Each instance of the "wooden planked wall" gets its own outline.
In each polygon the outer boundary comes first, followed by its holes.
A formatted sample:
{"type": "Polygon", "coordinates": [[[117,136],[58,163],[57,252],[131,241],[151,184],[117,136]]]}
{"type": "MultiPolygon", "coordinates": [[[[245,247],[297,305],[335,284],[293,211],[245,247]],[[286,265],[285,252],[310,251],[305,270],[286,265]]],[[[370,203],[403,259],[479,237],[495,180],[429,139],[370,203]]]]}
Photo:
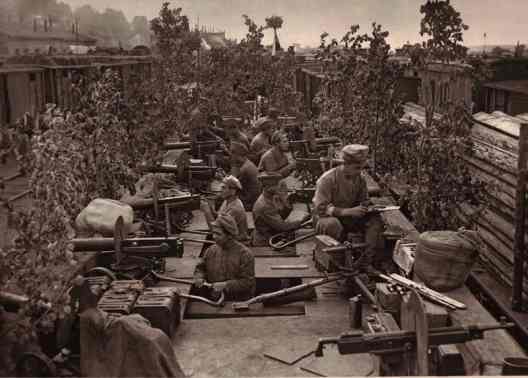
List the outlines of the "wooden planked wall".
{"type": "MultiPolygon", "coordinates": [[[[521,122],[528,122],[520,118],[512,117],[500,112],[489,113],[478,113],[474,115],[475,123],[472,130],[474,144],[473,155],[464,157],[473,176],[487,183],[488,187],[486,195],[490,205],[483,211],[468,204],[458,204],[458,212],[461,219],[478,230],[485,245],[481,252],[481,260],[484,266],[496,277],[506,285],[512,286],[513,280],[513,268],[515,223],[514,219],[515,213],[518,153],[519,149],[519,126],[521,122]]],[[[524,291],[528,295],[528,284],[525,284],[524,291]]],[[[524,236],[528,243],[528,232],[524,236]]]]}

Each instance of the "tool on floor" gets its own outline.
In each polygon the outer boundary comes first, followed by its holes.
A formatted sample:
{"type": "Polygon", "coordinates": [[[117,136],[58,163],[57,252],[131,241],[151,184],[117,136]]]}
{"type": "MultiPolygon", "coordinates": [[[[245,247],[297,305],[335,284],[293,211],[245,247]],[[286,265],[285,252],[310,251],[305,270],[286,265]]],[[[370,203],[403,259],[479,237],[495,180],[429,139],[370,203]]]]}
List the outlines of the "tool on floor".
{"type": "Polygon", "coordinates": [[[326,284],[331,282],[338,281],[344,277],[340,275],[335,277],[329,277],[316,280],[307,283],[294,286],[279,290],[274,292],[262,294],[246,301],[240,302],[235,302],[232,304],[234,311],[245,311],[249,310],[251,304],[262,303],[276,298],[283,297],[290,294],[302,291],[307,289],[326,284]]]}

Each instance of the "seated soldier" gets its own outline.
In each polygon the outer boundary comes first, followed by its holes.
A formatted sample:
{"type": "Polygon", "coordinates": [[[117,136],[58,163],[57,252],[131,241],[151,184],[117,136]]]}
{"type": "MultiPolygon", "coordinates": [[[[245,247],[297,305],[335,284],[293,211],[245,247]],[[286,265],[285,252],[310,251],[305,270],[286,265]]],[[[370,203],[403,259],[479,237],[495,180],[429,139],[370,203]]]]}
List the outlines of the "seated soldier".
{"type": "Polygon", "coordinates": [[[235,176],[240,182],[243,189],[240,193],[240,198],[246,210],[247,211],[251,211],[255,203],[261,192],[261,186],[258,177],[258,170],[252,161],[248,159],[249,149],[243,144],[236,142],[232,142],[230,150],[231,175],[235,176]]]}
{"type": "MultiPolygon", "coordinates": [[[[213,127],[209,122],[211,122],[207,118],[197,106],[191,113],[189,128],[189,132],[192,143],[215,141],[217,142],[218,148],[227,153],[227,148],[224,140],[220,134],[223,133],[223,130],[213,127]]],[[[204,158],[198,155],[197,158],[204,158]]]]}
{"type": "Polygon", "coordinates": [[[384,246],[382,237],[383,225],[379,214],[367,214],[367,207],[363,204],[368,201],[368,194],[366,180],[361,176],[361,171],[366,162],[369,147],[361,145],[348,145],[343,148],[342,153],[344,164],[325,172],[318,180],[316,186],[316,192],[313,199],[314,207],[314,217],[315,231],[319,234],[326,234],[340,241],[347,240],[347,232],[364,232],[367,247],[360,265],[365,267],[371,264],[378,253],[383,251],[384,246]]]}
{"type": "Polygon", "coordinates": [[[262,173],[259,177],[263,188],[263,192],[256,202],[253,208],[253,215],[255,227],[253,238],[253,246],[268,246],[268,242],[271,237],[279,233],[298,229],[303,222],[310,218],[310,214],[298,221],[289,221],[285,220],[290,213],[292,208],[288,201],[288,193],[284,183],[281,182],[282,176],[278,174],[267,175],[262,173]]]}
{"type": "Polygon", "coordinates": [[[289,150],[289,141],[287,135],[281,131],[276,131],[271,138],[272,148],[266,152],[265,152],[260,161],[259,167],[259,171],[269,174],[278,173],[284,178],[285,178],[295,170],[296,166],[295,159],[290,163],[286,154],[289,150]]]}
{"type": "Polygon", "coordinates": [[[253,139],[250,145],[251,159],[255,164],[259,164],[261,156],[272,147],[271,142],[271,137],[274,131],[275,126],[272,120],[267,117],[261,117],[256,121],[255,127],[260,131],[253,139]]]}
{"type": "Polygon", "coordinates": [[[223,122],[226,135],[230,143],[237,142],[245,145],[249,150],[250,146],[250,142],[247,136],[243,133],[240,130],[238,121],[234,119],[228,119],[223,122]]]}
{"type": "Polygon", "coordinates": [[[196,288],[202,288],[205,281],[213,285],[211,297],[216,300],[223,291],[227,300],[236,300],[234,301],[246,300],[253,297],[255,293],[255,271],[254,258],[250,250],[244,245],[236,240],[238,233],[237,222],[229,215],[221,213],[212,225],[213,237],[216,244],[209,247],[205,252],[203,257],[196,267],[194,275],[194,284],[196,288]]]}
{"type": "Polygon", "coordinates": [[[236,222],[238,227],[238,235],[237,240],[243,243],[249,243],[248,227],[246,213],[243,204],[239,198],[239,194],[243,188],[239,180],[233,176],[228,176],[224,178],[221,187],[221,193],[220,195],[223,200],[223,202],[217,213],[206,201],[201,201],[201,209],[204,213],[205,217],[210,229],[212,224],[219,214],[226,214],[232,216],[236,222]]]}

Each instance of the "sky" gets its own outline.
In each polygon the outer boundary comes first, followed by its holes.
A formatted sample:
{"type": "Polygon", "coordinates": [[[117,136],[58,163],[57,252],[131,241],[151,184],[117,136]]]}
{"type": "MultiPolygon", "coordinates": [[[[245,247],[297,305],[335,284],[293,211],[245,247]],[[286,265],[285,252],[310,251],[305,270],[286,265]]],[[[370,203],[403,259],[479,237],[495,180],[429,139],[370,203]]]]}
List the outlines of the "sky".
{"type": "MultiPolygon", "coordinates": [[[[390,32],[389,43],[394,47],[398,47],[408,41],[415,42],[419,40],[420,6],[426,0],[173,0],[169,2],[173,8],[181,7],[193,25],[198,22],[209,29],[224,30],[229,38],[235,38],[239,40],[245,36],[247,29],[243,22],[242,14],[247,14],[259,25],[265,25],[265,18],[275,14],[281,16],[284,20],[283,28],[279,30],[279,39],[284,47],[298,42],[303,46],[318,46],[320,33],[328,32],[331,37],[341,38],[352,24],[359,24],[363,32],[370,32],[372,22],[376,21],[390,32]]],[[[528,0],[451,0],[452,5],[461,13],[463,21],[471,28],[464,33],[464,44],[469,46],[503,44],[528,43],[528,0]]],[[[164,0],[73,0],[63,0],[74,8],[85,4],[89,4],[101,11],[108,7],[122,10],[130,21],[137,14],[150,18],[156,17],[164,0]]],[[[263,42],[272,43],[272,31],[267,31],[263,42]]]]}

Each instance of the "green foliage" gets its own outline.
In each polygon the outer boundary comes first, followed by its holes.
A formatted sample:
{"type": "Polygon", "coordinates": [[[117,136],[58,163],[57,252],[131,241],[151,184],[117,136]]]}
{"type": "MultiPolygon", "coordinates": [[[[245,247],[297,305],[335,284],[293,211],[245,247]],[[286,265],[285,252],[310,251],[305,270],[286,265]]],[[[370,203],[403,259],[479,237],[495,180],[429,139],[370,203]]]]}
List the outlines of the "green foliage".
{"type": "Polygon", "coordinates": [[[425,51],[428,60],[439,60],[443,62],[454,61],[465,56],[467,52],[467,48],[462,45],[463,39],[463,32],[469,28],[464,24],[460,15],[450,3],[450,0],[427,0],[427,2],[420,7],[420,12],[423,16],[420,25],[420,35],[430,37],[421,45],[425,51]]]}

